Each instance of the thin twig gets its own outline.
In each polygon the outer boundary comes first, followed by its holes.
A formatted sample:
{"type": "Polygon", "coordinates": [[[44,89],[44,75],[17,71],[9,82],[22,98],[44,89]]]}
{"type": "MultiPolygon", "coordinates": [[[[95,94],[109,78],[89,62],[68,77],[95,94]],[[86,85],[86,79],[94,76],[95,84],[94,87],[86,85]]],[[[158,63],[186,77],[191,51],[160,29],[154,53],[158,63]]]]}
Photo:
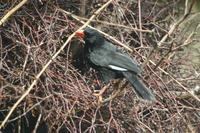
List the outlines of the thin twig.
{"type": "MultiPolygon", "coordinates": [[[[96,30],[108,38],[120,45],[125,48],[131,52],[133,52],[133,50],[124,44],[119,41],[113,37],[104,32],[93,27],[89,25],[86,25],[89,27],[96,30]]],[[[81,20],[74,15],[72,17],[77,20],[83,24],[85,23],[85,22],[81,20]]],[[[66,13],[67,15],[68,13],[68,12],[64,10],[60,9],[58,9],[66,13]]]]}
{"type": "Polygon", "coordinates": [[[142,66],[145,66],[149,61],[154,52],[155,51],[161,46],[162,46],[169,36],[173,35],[172,34],[179,26],[189,15],[191,12],[193,6],[195,2],[195,0],[193,0],[189,8],[187,6],[187,0],[186,3],[185,12],[183,16],[175,23],[172,25],[170,29],[164,37],[158,42],[157,47],[152,50],[147,58],[147,61],[146,59],[142,66]]]}
{"type": "Polygon", "coordinates": [[[139,120],[136,122],[138,122],[142,125],[152,133],[155,133],[151,128],[139,120]]]}
{"type": "Polygon", "coordinates": [[[28,2],[28,0],[24,0],[22,1],[8,12],[0,21],[0,26],[7,21],[8,18],[13,14],[21,7],[27,2],[28,2]]]}
{"type": "MultiPolygon", "coordinates": [[[[177,49],[181,49],[180,48],[188,45],[191,44],[191,41],[190,41],[192,37],[196,34],[194,30],[187,38],[183,43],[183,44],[172,49],[174,50],[171,51],[176,51],[177,49]]],[[[195,28],[195,30],[196,30],[196,29],[195,28]]]]}
{"type": "MultiPolygon", "coordinates": [[[[141,14],[141,2],[142,1],[138,0],[138,4],[139,16],[139,28],[142,29],[142,25],[141,14]]],[[[139,32],[140,37],[139,35],[140,40],[140,44],[142,48],[143,46],[143,40],[142,42],[143,39],[142,32],[139,32]]]]}
{"type": "MultiPolygon", "coordinates": [[[[190,93],[186,92],[175,91],[171,92],[178,97],[176,98],[184,99],[191,98],[191,97],[190,93]]],[[[200,96],[200,86],[196,86],[194,89],[190,90],[191,93],[195,95],[200,96]]]]}
{"type": "MultiPolygon", "coordinates": [[[[101,23],[106,25],[119,27],[127,29],[136,31],[149,33],[154,32],[150,30],[146,30],[141,28],[142,29],[134,28],[132,27],[119,24],[109,22],[98,20],[92,20],[91,22],[101,23]]],[[[65,13],[70,16],[79,21],[84,20],[81,22],[85,21],[88,21],[88,18],[81,17],[74,14],[70,12],[66,11],[62,9],[57,9],[65,13]]]]}
{"type": "Polygon", "coordinates": [[[40,113],[37,120],[35,127],[33,131],[33,133],[37,133],[37,129],[40,123],[42,116],[42,114],[40,113]]]}
{"type": "Polygon", "coordinates": [[[165,55],[161,58],[153,69],[155,71],[156,70],[159,65],[160,67],[160,64],[164,61],[167,56],[168,58],[168,55],[172,52],[173,46],[174,43],[171,43],[170,48],[165,55]]]}
{"type": "MultiPolygon", "coordinates": [[[[31,84],[30,86],[24,93],[17,101],[12,107],[11,109],[3,121],[0,126],[0,129],[2,129],[7,121],[8,121],[9,118],[13,112],[22,100],[26,97],[36,84],[40,77],[44,72],[48,66],[52,63],[53,59],[54,61],[55,59],[65,47],[75,35],[76,32],[75,32],[69,36],[67,40],[61,47],[52,57],[45,65],[42,69],[37,75],[35,79],[31,84]]],[[[111,0],[110,0],[107,2],[94,13],[86,23],[77,30],[78,31],[86,27],[91,21],[93,19],[106,7],[113,1],[111,0]]]]}
{"type": "Polygon", "coordinates": [[[164,42],[165,42],[168,37],[172,35],[172,34],[175,30],[176,29],[177,29],[180,24],[188,17],[191,12],[193,6],[195,2],[195,0],[193,0],[189,8],[187,6],[187,2],[189,1],[186,1],[185,13],[184,13],[183,17],[182,17],[175,23],[173,25],[166,35],[162,38],[160,42],[157,44],[159,48],[164,42]]]}
{"type": "MultiPolygon", "coordinates": [[[[88,25],[88,27],[92,28],[98,31],[113,41],[121,46],[125,48],[131,52],[133,52],[133,51],[140,55],[145,61],[146,59],[147,61],[147,58],[143,56],[141,56],[135,49],[131,49],[127,46],[113,37],[93,27],[88,25]]],[[[185,86],[184,86],[169,73],[164,70],[160,67],[156,67],[165,74],[167,75],[180,86],[190,94],[191,96],[192,97],[198,101],[200,102],[200,99],[189,91],[188,90],[185,86]]],[[[156,66],[156,65],[153,61],[148,59],[148,60],[152,65],[156,66]]],[[[82,23],[84,23],[84,22],[74,16],[73,17],[82,23]]],[[[67,12],[61,9],[59,10],[61,10],[66,13],[67,13],[67,12]]]]}
{"type": "MultiPolygon", "coordinates": [[[[191,97],[192,97],[198,101],[200,102],[200,100],[195,94],[191,93],[192,92],[187,89],[189,88],[187,88],[183,85],[177,80],[169,73],[162,69],[163,68],[158,67],[158,69],[164,73],[164,74],[168,76],[174,81],[187,92],[189,92],[187,93],[191,95],[191,97]]],[[[152,63],[154,65],[156,65],[153,61],[149,60],[151,64],[152,63]]]]}

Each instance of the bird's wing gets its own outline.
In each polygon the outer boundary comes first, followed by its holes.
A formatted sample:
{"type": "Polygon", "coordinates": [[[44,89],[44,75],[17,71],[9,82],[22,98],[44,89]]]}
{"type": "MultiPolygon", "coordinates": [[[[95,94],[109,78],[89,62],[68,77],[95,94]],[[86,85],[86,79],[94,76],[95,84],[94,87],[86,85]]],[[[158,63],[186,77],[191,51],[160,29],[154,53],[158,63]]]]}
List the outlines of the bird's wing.
{"type": "Polygon", "coordinates": [[[131,71],[137,74],[139,74],[141,71],[136,61],[135,61],[128,56],[122,53],[110,50],[111,49],[100,48],[102,49],[98,49],[91,52],[89,56],[91,62],[98,66],[104,67],[119,71],[131,71]]]}
{"type": "Polygon", "coordinates": [[[114,71],[110,69],[108,69],[104,67],[103,67],[99,69],[98,69],[101,75],[102,80],[106,83],[107,83],[112,79],[120,78],[121,75],[117,75],[119,74],[114,71]]]}

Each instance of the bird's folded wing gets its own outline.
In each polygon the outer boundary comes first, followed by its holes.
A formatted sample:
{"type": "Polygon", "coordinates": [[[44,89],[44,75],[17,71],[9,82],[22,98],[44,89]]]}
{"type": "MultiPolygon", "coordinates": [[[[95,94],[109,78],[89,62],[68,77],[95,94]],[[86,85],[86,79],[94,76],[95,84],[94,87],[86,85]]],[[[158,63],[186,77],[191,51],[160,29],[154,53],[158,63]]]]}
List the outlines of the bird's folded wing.
{"type": "Polygon", "coordinates": [[[101,49],[103,50],[99,50],[93,51],[90,55],[90,59],[95,65],[108,68],[115,70],[122,71],[131,71],[137,74],[139,74],[141,71],[136,61],[135,61],[128,56],[122,53],[114,51],[108,51],[105,49],[101,49]]]}

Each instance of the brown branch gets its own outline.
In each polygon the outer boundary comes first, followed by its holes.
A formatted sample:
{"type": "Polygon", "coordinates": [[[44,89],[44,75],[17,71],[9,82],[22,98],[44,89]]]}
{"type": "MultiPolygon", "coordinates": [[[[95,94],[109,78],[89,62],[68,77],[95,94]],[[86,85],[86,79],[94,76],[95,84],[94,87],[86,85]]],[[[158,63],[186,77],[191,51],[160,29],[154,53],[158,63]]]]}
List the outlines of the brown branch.
{"type": "MultiPolygon", "coordinates": [[[[144,60],[147,60],[147,58],[141,55],[134,49],[131,49],[129,47],[117,40],[113,37],[95,28],[88,25],[88,27],[92,28],[99,31],[99,32],[103,34],[107,37],[109,38],[116,43],[125,48],[131,52],[133,52],[133,51],[134,50],[134,53],[135,52],[141,56],[144,60]]],[[[185,86],[184,86],[177,80],[169,73],[164,70],[160,67],[156,67],[165,74],[167,75],[180,86],[185,90],[189,93],[188,94],[192,95],[190,96],[192,97],[198,101],[200,102],[200,99],[189,91],[185,86]]],[[[155,66],[157,65],[151,60],[148,61],[155,66]]],[[[84,23],[84,22],[78,19],[78,18],[74,18],[76,19],[82,23],[84,23]]]]}
{"type": "MultiPolygon", "coordinates": [[[[125,48],[131,52],[133,52],[133,51],[140,55],[145,61],[146,62],[145,64],[149,61],[152,65],[156,66],[156,65],[148,56],[147,58],[141,55],[134,49],[130,49],[129,47],[117,40],[113,37],[93,27],[88,25],[88,27],[92,28],[96,30],[97,30],[104,35],[109,38],[116,43],[125,48]]],[[[183,85],[177,80],[175,79],[173,75],[167,72],[160,67],[157,67],[158,69],[166,75],[167,75],[181,87],[191,95],[191,97],[192,97],[198,101],[200,102],[200,100],[197,96],[193,94],[183,85]]],[[[190,6],[189,10],[190,9],[189,11],[188,9],[187,15],[185,12],[185,14],[177,23],[176,22],[172,28],[171,30],[170,28],[170,32],[168,32],[169,33],[165,35],[168,35],[170,33],[170,36],[176,28],[181,24],[183,20],[185,20],[188,15],[191,11],[191,7],[193,6],[193,2],[190,6]]],[[[80,20],[80,19],[73,15],[72,17],[81,22],[81,23],[85,23],[84,22],[80,20]]],[[[64,12],[69,15],[69,12],[67,12],[61,9],[58,9],[64,12]]],[[[163,43],[167,38],[163,39],[160,42],[163,40],[164,40],[163,43]]],[[[71,12],[70,15],[72,15],[71,12]]]]}
{"type": "MultiPolygon", "coordinates": [[[[191,94],[187,92],[182,92],[175,91],[171,92],[175,95],[177,96],[175,97],[182,99],[186,99],[191,98],[191,94]]],[[[194,89],[190,90],[191,93],[195,95],[200,96],[200,86],[196,86],[194,89]]]]}
{"type": "Polygon", "coordinates": [[[186,1],[185,8],[185,12],[183,16],[175,23],[174,23],[170,29],[164,37],[158,42],[157,47],[152,50],[149,55],[145,61],[142,66],[145,66],[149,61],[154,52],[155,51],[166,41],[168,37],[172,35],[172,34],[179,26],[189,15],[191,12],[191,10],[195,2],[195,0],[193,0],[189,8],[187,6],[187,2],[189,1],[186,1]]]}
{"type": "MultiPolygon", "coordinates": [[[[37,75],[35,79],[31,84],[30,86],[24,93],[17,101],[12,107],[11,109],[3,121],[0,126],[0,129],[2,129],[7,121],[8,121],[9,118],[13,112],[22,100],[26,97],[36,84],[41,75],[42,75],[47,68],[52,62],[52,61],[56,59],[56,58],[65,47],[75,35],[76,32],[74,32],[74,33],[70,35],[66,41],[61,47],[52,57],[45,65],[42,69],[37,75]]],[[[111,0],[110,0],[107,2],[94,13],[86,23],[84,23],[84,25],[80,27],[77,31],[82,29],[86,27],[91,21],[93,19],[106,7],[113,1],[111,0]]]]}
{"type": "Polygon", "coordinates": [[[171,43],[170,48],[166,54],[161,58],[153,69],[155,71],[156,70],[159,65],[160,67],[160,64],[164,61],[166,57],[168,57],[171,52],[172,52],[173,46],[174,43],[171,43]]]}
{"type": "MultiPolygon", "coordinates": [[[[138,5],[139,19],[139,28],[142,29],[142,25],[141,14],[141,0],[138,0],[138,5]]],[[[144,47],[143,42],[143,36],[142,32],[139,32],[140,43],[141,47],[144,47]]]]}
{"type": "MultiPolygon", "coordinates": [[[[194,94],[190,91],[187,89],[189,88],[187,88],[183,85],[177,80],[169,73],[162,69],[163,68],[158,67],[158,69],[164,73],[164,74],[168,76],[180,86],[192,97],[198,101],[200,102],[200,99],[194,94]]],[[[154,65],[156,65],[153,61],[149,60],[151,64],[152,63],[154,65]]]]}
{"type": "MultiPolygon", "coordinates": [[[[191,44],[192,40],[191,42],[191,38],[196,34],[195,32],[197,31],[193,31],[187,38],[183,43],[183,44],[172,49],[172,51],[175,51],[181,48],[182,47],[186,46],[190,44],[191,44]]],[[[195,28],[195,30],[196,30],[196,29],[195,28]]]]}
{"type": "MultiPolygon", "coordinates": [[[[128,50],[132,52],[133,52],[133,50],[124,44],[117,40],[113,37],[104,32],[97,29],[89,25],[86,25],[89,27],[96,30],[102,34],[115,42],[128,50]]],[[[85,23],[85,22],[81,20],[74,15],[72,17],[83,24],[85,23]]],[[[68,14],[70,13],[64,10],[60,9],[58,10],[60,10],[67,14],[68,14]]]]}
{"type": "MultiPolygon", "coordinates": [[[[119,24],[109,22],[98,20],[92,20],[92,22],[101,23],[106,25],[119,27],[127,29],[136,31],[143,32],[151,33],[153,31],[150,30],[140,29],[127,26],[119,24]]],[[[81,17],[66,11],[62,9],[58,9],[64,12],[68,15],[79,21],[84,20],[82,21],[86,21],[89,19],[82,17],[81,17]]]]}
{"type": "Polygon", "coordinates": [[[28,0],[24,0],[22,1],[8,12],[0,21],[0,26],[7,21],[8,18],[13,14],[21,7],[27,2],[28,2],[28,0]]]}
{"type": "Polygon", "coordinates": [[[172,34],[175,30],[176,29],[177,29],[180,24],[188,17],[191,12],[191,10],[195,2],[195,0],[193,0],[189,8],[187,6],[187,0],[186,3],[185,12],[183,16],[175,23],[173,25],[166,35],[162,38],[160,42],[157,44],[159,48],[164,42],[165,42],[168,37],[172,35],[172,34]]]}
{"type": "Polygon", "coordinates": [[[33,131],[33,133],[37,133],[37,130],[40,123],[41,122],[42,114],[40,113],[37,120],[35,127],[33,131]]]}

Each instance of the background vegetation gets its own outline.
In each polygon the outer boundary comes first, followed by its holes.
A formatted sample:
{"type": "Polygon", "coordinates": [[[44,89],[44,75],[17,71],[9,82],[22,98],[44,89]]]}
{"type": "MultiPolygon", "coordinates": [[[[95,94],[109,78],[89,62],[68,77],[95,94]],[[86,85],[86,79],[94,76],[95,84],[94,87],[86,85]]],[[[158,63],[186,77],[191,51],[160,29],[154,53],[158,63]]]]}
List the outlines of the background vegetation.
{"type": "Polygon", "coordinates": [[[25,1],[16,12],[10,12],[22,1],[18,0],[5,0],[0,2],[0,13],[1,19],[0,32],[0,115],[1,131],[6,133],[11,132],[89,132],[93,133],[114,132],[171,132],[175,133],[190,132],[198,132],[200,127],[200,103],[199,95],[200,71],[199,18],[198,0],[171,0],[165,1],[147,0],[113,0],[103,9],[104,3],[109,1],[101,0],[35,0],[25,1]],[[94,15],[90,25],[106,33],[105,37],[138,61],[143,69],[142,77],[147,86],[151,88],[156,96],[157,101],[152,103],[139,99],[132,90],[130,84],[126,85],[126,81],[121,80],[120,87],[125,87],[121,94],[114,99],[99,105],[98,98],[92,94],[98,88],[108,87],[107,91],[103,95],[103,100],[111,95],[116,88],[116,80],[112,81],[110,85],[104,84],[94,70],[89,69],[84,63],[82,52],[83,44],[76,38],[70,38],[72,34],[86,22],[93,15],[94,15]],[[4,22],[2,18],[8,13],[12,13],[4,22]],[[11,109],[13,109],[7,121],[5,119],[11,109]],[[100,7],[102,10],[96,12],[100,7]],[[21,97],[21,102],[17,102],[21,97]],[[63,46],[63,50],[59,51],[63,46]]]}

